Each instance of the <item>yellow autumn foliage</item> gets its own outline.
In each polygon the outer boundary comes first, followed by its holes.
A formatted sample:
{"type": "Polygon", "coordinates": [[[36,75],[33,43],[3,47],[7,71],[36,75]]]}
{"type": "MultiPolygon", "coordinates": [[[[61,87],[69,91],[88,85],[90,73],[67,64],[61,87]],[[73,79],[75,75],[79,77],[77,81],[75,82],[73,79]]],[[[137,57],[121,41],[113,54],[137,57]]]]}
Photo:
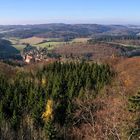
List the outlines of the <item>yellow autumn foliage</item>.
{"type": "Polygon", "coordinates": [[[42,85],[45,86],[46,82],[46,81],[43,77],[42,79],[42,85]]]}
{"type": "Polygon", "coordinates": [[[47,104],[46,105],[45,111],[42,115],[43,120],[47,122],[51,119],[53,118],[53,100],[48,100],[47,104]]]}

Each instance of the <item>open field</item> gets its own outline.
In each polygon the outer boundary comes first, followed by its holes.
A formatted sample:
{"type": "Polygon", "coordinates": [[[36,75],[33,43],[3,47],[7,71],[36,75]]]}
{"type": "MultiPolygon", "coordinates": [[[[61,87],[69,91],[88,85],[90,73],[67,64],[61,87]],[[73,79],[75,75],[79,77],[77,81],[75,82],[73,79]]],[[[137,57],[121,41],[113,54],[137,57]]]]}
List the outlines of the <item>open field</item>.
{"type": "Polygon", "coordinates": [[[62,46],[66,44],[66,42],[44,42],[46,43],[42,43],[34,45],[34,46],[44,48],[52,49],[56,48],[60,46],[62,46]]]}
{"type": "MultiPolygon", "coordinates": [[[[46,38],[34,37],[30,37],[32,38],[20,39],[19,42],[22,43],[28,43],[32,45],[45,44],[45,42],[48,46],[49,44],[52,45],[62,44],[66,42],[61,41],[61,38],[46,38]]],[[[85,43],[91,38],[76,38],[70,41],[68,42],[71,43],[85,43]]]]}
{"type": "Polygon", "coordinates": [[[17,49],[21,51],[27,46],[23,44],[28,44],[32,45],[36,47],[47,48],[50,50],[54,49],[55,48],[61,47],[67,44],[80,43],[84,44],[88,42],[86,41],[90,39],[91,38],[77,38],[72,40],[68,42],[61,41],[61,39],[59,38],[45,38],[36,37],[32,37],[23,39],[15,38],[8,38],[9,41],[11,41],[12,45],[17,49]]]}
{"type": "Polygon", "coordinates": [[[17,50],[21,51],[27,46],[25,45],[13,45],[13,48],[14,46],[17,50]]]}
{"type": "Polygon", "coordinates": [[[57,38],[53,39],[55,38],[42,38],[36,37],[32,37],[30,38],[23,39],[15,38],[10,38],[6,39],[8,40],[12,43],[13,47],[14,47],[19,50],[22,51],[26,46],[26,44],[29,44],[35,47],[39,47],[44,48],[52,49],[59,46],[59,45],[63,45],[66,43],[64,42],[57,41],[59,40],[57,38]]]}
{"type": "Polygon", "coordinates": [[[5,38],[8,40],[12,42],[13,43],[25,43],[34,44],[38,44],[45,40],[46,41],[56,41],[56,42],[60,41],[60,38],[49,38],[37,37],[33,36],[35,37],[31,37],[22,39],[15,37],[5,38]]]}
{"type": "Polygon", "coordinates": [[[19,39],[17,38],[7,38],[7,40],[8,40],[13,44],[19,44],[19,39]]]}
{"type": "Polygon", "coordinates": [[[88,40],[92,38],[77,38],[75,39],[74,39],[70,42],[75,43],[87,43],[88,40]]]}
{"type": "Polygon", "coordinates": [[[33,45],[40,43],[45,40],[47,39],[44,38],[34,37],[30,37],[32,38],[20,39],[20,43],[27,43],[33,45]]]}

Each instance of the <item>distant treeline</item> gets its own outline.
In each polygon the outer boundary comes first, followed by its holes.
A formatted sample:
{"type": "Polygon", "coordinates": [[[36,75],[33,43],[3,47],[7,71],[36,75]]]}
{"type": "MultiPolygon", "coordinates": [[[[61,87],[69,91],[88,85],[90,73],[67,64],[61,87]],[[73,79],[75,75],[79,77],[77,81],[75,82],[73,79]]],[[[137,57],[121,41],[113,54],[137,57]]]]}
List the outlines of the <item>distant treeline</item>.
{"type": "Polygon", "coordinates": [[[92,39],[88,40],[89,43],[99,42],[97,41],[101,42],[100,41],[110,42],[118,40],[140,40],[140,36],[133,35],[129,35],[128,37],[128,35],[126,36],[122,35],[124,36],[110,36],[106,35],[106,36],[95,37],[92,39]]]}
{"type": "Polygon", "coordinates": [[[1,26],[1,30],[5,32],[1,33],[4,37],[13,37],[26,38],[34,36],[44,37],[51,38],[64,38],[69,39],[67,38],[85,37],[90,37],[98,35],[135,35],[140,32],[140,29],[136,28],[130,28],[126,26],[116,25],[108,25],[90,24],[42,24],[38,25],[25,25],[5,26],[1,26]]]}

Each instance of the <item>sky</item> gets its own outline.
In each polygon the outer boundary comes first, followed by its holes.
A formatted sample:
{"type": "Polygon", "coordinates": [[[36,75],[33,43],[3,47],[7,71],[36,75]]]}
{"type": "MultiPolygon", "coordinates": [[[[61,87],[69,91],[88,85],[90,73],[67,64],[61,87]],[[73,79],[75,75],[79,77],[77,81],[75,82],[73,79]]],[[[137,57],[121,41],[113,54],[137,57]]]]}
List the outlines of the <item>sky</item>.
{"type": "Polygon", "coordinates": [[[108,24],[133,24],[140,25],[140,0],[0,0],[0,23],[1,25],[6,24],[34,24],[55,23],[68,23],[72,24],[81,23],[87,23],[108,24]]]}

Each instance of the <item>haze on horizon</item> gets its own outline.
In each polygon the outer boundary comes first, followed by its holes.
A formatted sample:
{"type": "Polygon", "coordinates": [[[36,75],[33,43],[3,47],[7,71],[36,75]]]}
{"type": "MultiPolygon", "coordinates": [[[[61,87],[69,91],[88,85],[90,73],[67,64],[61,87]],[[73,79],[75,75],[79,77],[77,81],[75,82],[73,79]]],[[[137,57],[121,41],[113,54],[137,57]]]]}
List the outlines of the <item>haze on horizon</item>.
{"type": "Polygon", "coordinates": [[[140,20],[139,16],[140,10],[139,8],[140,2],[139,0],[131,1],[133,0],[119,0],[115,1],[111,0],[104,1],[106,0],[87,0],[89,1],[83,0],[58,0],[41,0],[37,1],[33,0],[25,0],[21,1],[17,0],[1,0],[0,5],[0,23],[1,25],[22,24],[34,24],[55,23],[68,23],[72,24],[81,23],[87,23],[108,24],[131,24],[140,25],[140,20]]]}

